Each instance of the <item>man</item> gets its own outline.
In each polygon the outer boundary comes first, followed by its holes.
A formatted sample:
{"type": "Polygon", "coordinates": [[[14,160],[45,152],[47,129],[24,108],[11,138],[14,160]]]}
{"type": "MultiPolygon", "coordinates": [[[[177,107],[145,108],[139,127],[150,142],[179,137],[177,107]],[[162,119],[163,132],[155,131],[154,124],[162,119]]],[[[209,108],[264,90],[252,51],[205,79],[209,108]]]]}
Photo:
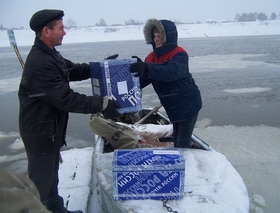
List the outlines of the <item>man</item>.
{"type": "Polygon", "coordinates": [[[175,23],[168,20],[149,19],[144,28],[144,35],[147,44],[151,44],[153,48],[153,51],[149,53],[144,62],[139,58],[135,56],[138,60],[130,66],[130,71],[140,77],[140,85],[141,89],[150,84],[152,84],[169,118],[173,125],[174,146],[181,148],[195,148],[191,140],[192,134],[198,115],[198,113],[202,106],[202,102],[200,92],[189,70],[188,61],[189,60],[187,52],[181,47],[177,45],[178,34],[175,23]]]}
{"type": "Polygon", "coordinates": [[[66,145],[65,139],[69,112],[80,113],[94,113],[102,112],[105,118],[118,119],[120,115],[116,110],[119,106],[117,103],[107,98],[88,96],[73,91],[69,85],[69,81],[75,81],[84,80],[90,78],[90,69],[88,64],[76,64],[62,57],[55,47],[62,44],[62,39],[65,34],[62,18],[65,13],[61,10],[49,10],[45,9],[37,12],[30,19],[30,28],[34,31],[36,36],[34,44],[26,60],[25,66],[20,84],[18,93],[20,105],[19,116],[19,126],[20,132],[26,151],[28,159],[28,173],[29,177],[35,184],[40,194],[41,201],[48,209],[54,213],[80,212],[82,211],[68,211],[64,206],[63,200],[58,193],[58,186],[59,178],[58,176],[60,149],[63,145],[66,145]]]}

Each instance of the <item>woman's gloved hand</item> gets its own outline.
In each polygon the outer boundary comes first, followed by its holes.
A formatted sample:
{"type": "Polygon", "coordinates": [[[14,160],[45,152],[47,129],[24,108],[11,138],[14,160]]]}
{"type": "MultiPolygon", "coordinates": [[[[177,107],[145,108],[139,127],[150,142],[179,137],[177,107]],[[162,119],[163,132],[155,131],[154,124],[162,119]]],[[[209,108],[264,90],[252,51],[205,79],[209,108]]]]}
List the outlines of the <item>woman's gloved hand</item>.
{"type": "Polygon", "coordinates": [[[147,63],[143,62],[140,58],[136,56],[132,56],[132,58],[136,58],[137,60],[137,62],[131,64],[129,69],[131,73],[135,74],[135,77],[138,77],[143,75],[143,74],[147,75],[148,73],[148,67],[147,63]]]}
{"type": "Polygon", "coordinates": [[[116,54],[113,54],[115,55],[111,55],[105,58],[106,59],[115,59],[120,55],[116,54]]]}

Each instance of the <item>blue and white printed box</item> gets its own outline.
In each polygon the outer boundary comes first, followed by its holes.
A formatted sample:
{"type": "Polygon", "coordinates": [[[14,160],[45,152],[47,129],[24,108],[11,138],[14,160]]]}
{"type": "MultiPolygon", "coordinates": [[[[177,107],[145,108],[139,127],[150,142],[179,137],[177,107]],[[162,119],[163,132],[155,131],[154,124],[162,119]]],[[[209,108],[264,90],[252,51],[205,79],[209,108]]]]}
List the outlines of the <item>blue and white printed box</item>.
{"type": "Polygon", "coordinates": [[[160,148],[155,149],[143,148],[141,149],[125,149],[115,150],[112,165],[113,163],[113,198],[116,200],[123,200],[160,199],[164,199],[168,200],[179,199],[183,198],[185,170],[185,161],[180,149],[174,148],[170,149],[160,148]]]}
{"type": "Polygon", "coordinates": [[[121,113],[135,112],[142,109],[141,96],[141,92],[140,87],[139,78],[130,73],[129,67],[132,63],[136,62],[136,59],[110,59],[97,62],[89,62],[90,66],[92,87],[93,95],[98,96],[107,96],[112,99],[118,102],[121,106],[121,108],[117,110],[121,113]]]}

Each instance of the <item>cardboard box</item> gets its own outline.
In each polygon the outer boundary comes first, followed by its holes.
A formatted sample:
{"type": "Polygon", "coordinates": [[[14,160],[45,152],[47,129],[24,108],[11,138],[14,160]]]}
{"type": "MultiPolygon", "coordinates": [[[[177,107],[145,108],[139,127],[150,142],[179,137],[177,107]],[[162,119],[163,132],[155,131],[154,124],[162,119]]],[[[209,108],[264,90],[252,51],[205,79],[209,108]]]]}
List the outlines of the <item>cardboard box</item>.
{"type": "Polygon", "coordinates": [[[165,149],[148,149],[144,148],[142,149],[138,149],[130,150],[132,149],[115,150],[113,160],[113,198],[116,200],[161,199],[171,200],[183,198],[185,170],[185,161],[180,149],[175,148],[165,149]]]}
{"type": "Polygon", "coordinates": [[[129,68],[130,64],[137,61],[134,59],[110,59],[97,62],[90,62],[91,79],[92,85],[92,89],[93,95],[98,96],[107,96],[112,99],[118,102],[121,106],[121,108],[117,110],[121,113],[134,112],[138,111],[142,109],[141,98],[141,92],[140,87],[139,78],[130,73],[129,68]]]}

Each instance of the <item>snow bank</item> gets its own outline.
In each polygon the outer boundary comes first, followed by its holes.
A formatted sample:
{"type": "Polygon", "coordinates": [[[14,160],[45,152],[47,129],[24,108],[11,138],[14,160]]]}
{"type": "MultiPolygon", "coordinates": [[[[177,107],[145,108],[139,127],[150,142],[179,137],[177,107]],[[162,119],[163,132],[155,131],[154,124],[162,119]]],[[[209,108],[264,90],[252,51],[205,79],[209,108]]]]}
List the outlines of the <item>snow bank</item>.
{"type": "MultiPolygon", "coordinates": [[[[259,22],[260,21],[252,22],[233,22],[210,24],[211,23],[191,24],[183,24],[177,25],[178,32],[179,38],[213,37],[226,36],[241,36],[264,35],[280,35],[280,20],[275,20],[271,21],[259,22]]],[[[132,26],[116,26],[96,27],[98,26],[90,27],[82,27],[76,28],[66,29],[66,35],[64,38],[63,43],[97,42],[108,41],[136,40],[140,40],[144,39],[143,32],[143,25],[139,25],[135,26],[131,25],[132,26]]],[[[34,40],[34,32],[29,29],[24,30],[14,30],[15,35],[18,46],[32,45],[34,40]]],[[[6,30],[0,32],[0,46],[9,46],[9,42],[6,30]]]]}

